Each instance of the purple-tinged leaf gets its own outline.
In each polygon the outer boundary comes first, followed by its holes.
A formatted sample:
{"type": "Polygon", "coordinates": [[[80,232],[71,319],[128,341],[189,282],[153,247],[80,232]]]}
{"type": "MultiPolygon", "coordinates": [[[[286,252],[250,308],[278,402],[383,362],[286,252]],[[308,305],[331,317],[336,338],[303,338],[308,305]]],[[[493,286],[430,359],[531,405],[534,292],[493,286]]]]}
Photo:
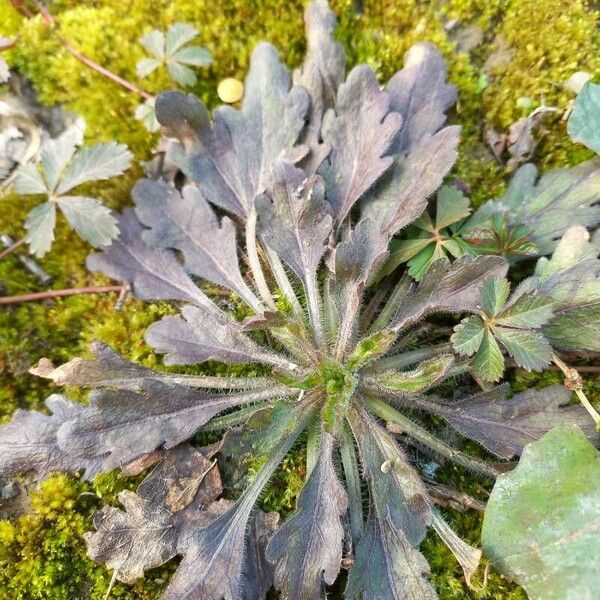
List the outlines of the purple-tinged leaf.
{"type": "Polygon", "coordinates": [[[186,444],[166,452],[159,464],[140,485],[136,493],[124,491],[119,494],[119,499],[125,510],[106,506],[94,514],[95,532],[85,534],[89,557],[115,571],[118,580],[130,583],[143,576],[146,570],[159,566],[174,557],[177,552],[177,541],[193,517],[193,513],[206,507],[220,496],[222,489],[219,473],[212,462],[199,451],[186,444]],[[180,498],[182,489],[186,491],[186,504],[173,502],[173,498],[180,498]]]}
{"type": "Polygon", "coordinates": [[[198,364],[212,359],[224,362],[240,363],[259,362],[286,370],[294,368],[290,361],[266,348],[262,348],[243,333],[241,325],[227,317],[220,319],[195,306],[184,306],[181,311],[182,317],[166,317],[150,326],[145,333],[145,341],[158,352],[166,355],[164,359],[165,364],[198,364]]]}
{"type": "Polygon", "coordinates": [[[427,561],[416,548],[423,540],[431,520],[430,504],[426,490],[418,475],[409,464],[404,454],[390,435],[378,425],[366,413],[353,413],[350,422],[359,450],[364,478],[368,481],[370,496],[370,509],[364,534],[357,546],[354,561],[349,573],[345,597],[350,600],[435,600],[436,594],[425,577],[429,571],[427,561]]]}
{"type": "Polygon", "coordinates": [[[414,285],[402,299],[392,324],[397,331],[417,321],[432,312],[441,311],[455,313],[477,311],[480,300],[480,292],[484,283],[488,278],[496,276],[505,277],[509,265],[503,257],[489,256],[473,258],[465,256],[450,264],[444,260],[436,261],[424,277],[418,286],[414,285]]]}
{"type": "Polygon", "coordinates": [[[297,410],[297,418],[295,426],[285,432],[276,446],[268,456],[267,460],[237,502],[215,519],[203,527],[192,529],[178,542],[178,553],[184,555],[180,567],[173,577],[164,595],[162,600],[237,600],[241,598],[257,598],[248,593],[245,597],[244,585],[257,585],[252,582],[252,577],[243,576],[243,566],[244,550],[248,548],[245,538],[245,532],[252,509],[262,490],[281,461],[314,415],[312,411],[303,406],[297,410]]]}
{"type": "Polygon", "coordinates": [[[349,420],[357,443],[364,477],[369,485],[371,504],[380,516],[384,516],[395,529],[402,530],[406,536],[406,540],[415,547],[422,543],[431,520],[429,499],[425,487],[417,473],[409,463],[404,453],[389,433],[381,427],[365,412],[357,413],[349,420]]]}
{"type": "Polygon", "coordinates": [[[267,559],[277,565],[275,572],[275,585],[282,593],[284,598],[299,600],[315,600],[325,597],[325,584],[332,586],[340,570],[344,529],[341,519],[346,513],[347,505],[347,495],[336,475],[333,462],[333,437],[325,431],[322,435],[318,459],[299,497],[296,510],[271,539],[267,548],[267,559]]]}
{"type": "Polygon", "coordinates": [[[195,185],[186,185],[182,192],[160,180],[147,179],[138,182],[134,188],[132,194],[136,207],[135,211],[140,221],[151,230],[142,232],[142,237],[149,246],[159,248],[170,248],[182,251],[184,262],[184,268],[187,272],[227,288],[235,292],[249,304],[256,312],[260,310],[260,302],[246,284],[240,272],[237,254],[236,228],[232,220],[227,217],[222,217],[220,224],[213,210],[195,185]]]}
{"type": "MultiPolygon", "coordinates": [[[[472,217],[472,227],[478,226],[485,215],[505,211],[511,224],[526,226],[531,240],[537,246],[539,254],[548,254],[552,252],[567,229],[576,225],[582,225],[589,228],[597,225],[600,221],[600,159],[594,159],[571,168],[562,168],[553,170],[542,175],[537,182],[538,172],[533,164],[525,164],[516,171],[505,194],[498,199],[486,203],[472,217]]],[[[469,230],[470,222],[466,222],[465,231],[469,230]]]]}
{"type": "Polygon", "coordinates": [[[119,223],[120,237],[101,252],[91,254],[87,260],[87,267],[92,271],[100,271],[113,279],[129,282],[132,286],[134,295],[143,300],[164,299],[188,301],[201,306],[206,310],[220,312],[217,308],[195,284],[185,272],[172,251],[149,247],[141,238],[143,229],[132,210],[127,210],[120,216],[119,223]]]}
{"type": "Polygon", "coordinates": [[[398,112],[402,117],[402,126],[394,142],[393,153],[409,154],[425,138],[430,137],[442,127],[446,120],[446,112],[456,101],[456,89],[454,85],[447,83],[447,70],[445,62],[439,50],[430,43],[423,42],[413,45],[407,52],[404,61],[404,68],[396,73],[389,81],[386,90],[389,95],[391,110],[398,112]]]}
{"type": "Polygon", "coordinates": [[[388,236],[381,233],[378,224],[372,219],[361,219],[347,240],[340,242],[335,249],[334,260],[334,276],[332,288],[340,325],[339,329],[337,347],[339,352],[344,351],[351,337],[356,325],[356,316],[359,310],[364,291],[370,280],[387,258],[388,236]]]}
{"type": "Polygon", "coordinates": [[[437,595],[426,577],[429,572],[429,566],[424,556],[411,545],[403,531],[395,527],[387,511],[380,513],[376,508],[371,507],[364,534],[357,546],[353,565],[350,570],[344,597],[348,600],[437,600],[437,595]]]}
{"type": "MultiPolygon", "coordinates": [[[[263,391],[234,394],[208,393],[181,386],[153,381],[149,381],[140,386],[140,392],[125,390],[100,390],[90,393],[90,406],[76,418],[65,424],[58,433],[59,446],[78,459],[93,460],[102,459],[103,471],[126,464],[139,457],[160,447],[171,448],[188,439],[214,416],[228,409],[266,399],[284,397],[294,391],[282,386],[275,386],[263,391]]],[[[94,476],[98,471],[91,467],[86,470],[86,477],[94,476]]]]}
{"type": "Polygon", "coordinates": [[[57,432],[62,426],[84,414],[86,410],[84,406],[73,403],[62,395],[52,394],[46,401],[46,405],[52,414],[48,415],[39,412],[17,409],[10,423],[0,426],[0,476],[12,475],[32,471],[39,479],[54,471],[68,471],[73,472],[92,466],[89,460],[71,455],[68,449],[64,450],[58,445],[57,432]]]}
{"type": "Polygon", "coordinates": [[[390,170],[365,198],[362,207],[363,216],[375,219],[390,236],[415,220],[426,208],[428,199],[439,187],[456,160],[460,129],[456,126],[449,126],[429,137],[424,137],[411,151],[406,157],[397,156],[390,170]]]}
{"type": "Polygon", "coordinates": [[[265,513],[261,511],[257,511],[254,517],[250,522],[246,536],[246,545],[242,578],[243,600],[263,600],[273,584],[274,568],[266,558],[266,549],[270,540],[279,525],[280,517],[277,512],[265,513]]]}
{"type": "MultiPolygon", "coordinates": [[[[167,92],[158,97],[156,103],[157,118],[168,130],[170,134],[179,138],[179,144],[171,147],[169,154],[174,163],[197,184],[205,199],[243,218],[248,215],[257,194],[264,192],[270,181],[272,167],[277,159],[290,154],[300,135],[309,106],[308,92],[300,87],[291,87],[290,75],[272,46],[262,42],[254,50],[245,84],[245,93],[240,111],[225,105],[214,112],[214,126],[210,125],[206,108],[193,96],[185,96],[178,92],[167,92]]],[[[297,149],[293,157],[300,158],[301,154],[297,149]]]]}
{"type": "Polygon", "coordinates": [[[267,191],[268,195],[261,195],[256,201],[258,216],[258,233],[267,245],[273,249],[291,268],[305,284],[315,278],[317,269],[323,256],[332,227],[332,220],[329,203],[325,200],[323,179],[317,175],[307,176],[304,171],[295,167],[289,162],[281,161],[275,165],[272,184],[267,191]]]}
{"type": "Polygon", "coordinates": [[[120,389],[139,390],[148,380],[200,388],[235,389],[253,389],[269,387],[273,384],[273,380],[259,377],[246,378],[240,377],[221,377],[182,375],[155,371],[139,364],[128,361],[103,342],[95,341],[90,345],[95,360],[76,358],[56,368],[48,359],[40,359],[39,364],[28,371],[33,375],[49,379],[58,385],[71,385],[93,387],[110,387],[120,389]]]}
{"type": "Polygon", "coordinates": [[[327,197],[332,205],[334,215],[337,223],[341,223],[357,200],[366,193],[392,164],[393,158],[387,155],[391,144],[400,127],[401,117],[396,113],[391,113],[387,94],[381,91],[374,73],[367,65],[359,65],[350,72],[345,82],[339,87],[334,113],[333,109],[325,116],[322,132],[323,141],[331,145],[331,152],[320,168],[326,182],[327,197]]]}
{"type": "Polygon", "coordinates": [[[561,385],[554,385],[539,390],[531,389],[506,399],[508,385],[502,385],[488,392],[483,392],[448,405],[426,400],[420,400],[418,406],[443,417],[453,427],[463,435],[478,442],[491,452],[499,457],[507,460],[520,453],[525,445],[540,438],[553,427],[567,423],[576,423],[585,431],[588,436],[597,438],[592,422],[583,406],[570,404],[571,392],[561,385]]]}
{"type": "Polygon", "coordinates": [[[456,126],[441,128],[446,120],[445,111],[456,101],[456,91],[453,85],[446,83],[447,70],[441,54],[432,44],[418,43],[407,52],[405,59],[405,67],[393,76],[387,88],[390,100],[390,109],[402,115],[402,125],[390,149],[390,154],[397,154],[390,170],[366,197],[362,207],[364,215],[376,219],[383,229],[391,235],[416,219],[426,208],[428,199],[439,187],[458,156],[457,150],[460,128],[456,126]]]}
{"type": "Polygon", "coordinates": [[[307,42],[307,52],[302,66],[293,73],[294,83],[301,85],[309,92],[311,101],[307,129],[303,141],[308,145],[310,152],[302,165],[309,174],[314,172],[329,152],[329,145],[321,142],[320,137],[322,117],[326,110],[334,106],[338,88],[343,82],[345,70],[345,58],[343,48],[334,38],[333,34],[337,20],[325,0],[314,0],[308,6],[305,12],[305,18],[307,42]]]}

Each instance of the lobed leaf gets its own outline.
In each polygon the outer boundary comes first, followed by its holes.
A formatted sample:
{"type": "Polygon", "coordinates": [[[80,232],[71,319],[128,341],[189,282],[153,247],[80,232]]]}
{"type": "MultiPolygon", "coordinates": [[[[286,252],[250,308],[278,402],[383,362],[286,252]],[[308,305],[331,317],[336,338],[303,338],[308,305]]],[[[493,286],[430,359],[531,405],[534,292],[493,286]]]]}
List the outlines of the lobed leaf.
{"type": "Polygon", "coordinates": [[[145,333],[145,341],[158,352],[166,355],[164,360],[165,364],[198,364],[212,359],[235,363],[260,362],[287,370],[292,368],[291,362],[269,350],[260,346],[243,334],[241,325],[224,315],[220,320],[214,315],[194,306],[184,306],[181,311],[182,317],[166,317],[150,326],[145,333]]]}
{"type": "Polygon", "coordinates": [[[570,404],[571,393],[561,385],[549,386],[539,390],[533,389],[506,398],[509,386],[503,385],[489,391],[485,391],[450,404],[432,403],[428,404],[426,409],[445,418],[449,424],[463,435],[480,443],[488,450],[503,459],[509,459],[519,454],[527,444],[539,439],[549,430],[559,425],[570,423],[576,423],[582,427],[591,438],[597,439],[593,426],[586,411],[579,405],[570,404]]]}
{"type": "MultiPolygon", "coordinates": [[[[289,389],[278,385],[263,391],[235,394],[209,393],[170,383],[148,380],[141,384],[138,391],[124,390],[99,390],[91,392],[89,407],[76,418],[69,421],[58,432],[59,445],[79,460],[92,461],[102,459],[102,470],[109,470],[126,464],[142,455],[160,448],[171,448],[188,439],[203,425],[216,415],[228,409],[266,399],[290,395],[289,389]]],[[[98,471],[93,465],[86,470],[86,477],[94,476],[98,471]]]]}
{"type": "Polygon", "coordinates": [[[181,192],[162,181],[147,179],[138,182],[133,189],[132,194],[136,207],[135,211],[140,221],[150,229],[142,232],[142,237],[149,246],[156,248],[172,248],[182,252],[184,260],[184,267],[187,272],[227,288],[237,293],[255,310],[260,310],[260,302],[245,282],[240,272],[237,251],[236,229],[232,220],[225,216],[219,222],[212,208],[201,194],[196,186],[186,185],[181,192]]]}
{"type": "Polygon", "coordinates": [[[399,330],[435,311],[442,311],[455,313],[469,311],[474,312],[478,307],[481,289],[485,281],[491,277],[505,275],[508,267],[506,261],[501,257],[488,256],[475,258],[465,256],[450,265],[444,260],[436,261],[417,287],[413,286],[403,298],[394,318],[391,323],[395,330],[399,330]]]}
{"type": "Polygon", "coordinates": [[[185,96],[178,92],[165,92],[156,99],[157,120],[180,141],[169,148],[168,156],[197,186],[205,199],[245,219],[253,206],[255,196],[265,191],[271,180],[271,170],[277,159],[287,156],[301,157],[291,152],[302,130],[309,105],[308,93],[302,87],[291,87],[290,74],[281,62],[274,48],[262,42],[254,50],[245,84],[245,94],[240,111],[225,105],[214,112],[214,125],[210,125],[206,108],[193,96],[185,96]]]}
{"type": "Polygon", "coordinates": [[[275,165],[272,183],[267,194],[257,198],[256,205],[259,220],[257,229],[263,241],[279,255],[305,284],[310,280],[314,280],[319,265],[326,249],[326,244],[332,229],[332,220],[330,206],[325,199],[323,180],[318,176],[314,175],[307,178],[305,172],[288,162],[280,162],[275,165]]]}
{"type": "Polygon", "coordinates": [[[298,499],[297,509],[272,537],[267,548],[267,558],[277,565],[275,573],[275,584],[282,592],[284,597],[300,600],[316,600],[325,597],[325,584],[332,585],[335,581],[340,570],[344,529],[341,518],[345,515],[348,502],[346,493],[336,475],[333,462],[333,438],[328,432],[323,432],[317,461],[298,499]]]}
{"type": "Polygon", "coordinates": [[[62,196],[56,199],[56,203],[60,208],[71,226],[80,236],[94,247],[109,246],[118,234],[117,219],[113,216],[112,211],[93,198],[80,196],[62,196]]]}
{"type": "Polygon", "coordinates": [[[387,155],[393,140],[399,129],[401,121],[399,114],[390,112],[388,95],[380,90],[376,77],[372,70],[365,65],[360,65],[352,70],[343,84],[338,89],[334,115],[333,108],[325,117],[322,129],[322,140],[331,146],[331,150],[320,171],[325,180],[328,200],[331,204],[336,223],[340,223],[345,219],[353,205],[370,189],[379,178],[392,164],[393,158],[387,155]]]}
{"type": "Polygon", "coordinates": [[[302,139],[309,149],[309,154],[302,162],[307,173],[314,173],[330,151],[329,144],[321,142],[321,123],[324,113],[335,105],[337,90],[344,80],[345,66],[345,57],[342,45],[335,41],[333,34],[336,23],[335,16],[325,0],[316,0],[308,4],[305,14],[307,49],[304,61],[301,67],[293,72],[294,83],[302,86],[310,93],[310,111],[306,131],[302,139]]]}
{"type": "Polygon", "coordinates": [[[71,402],[65,396],[54,394],[47,398],[45,404],[52,414],[48,415],[39,412],[17,409],[10,423],[0,426],[0,474],[4,476],[33,471],[39,479],[55,471],[76,471],[91,465],[88,461],[74,456],[67,450],[61,448],[57,439],[58,432],[61,427],[85,412],[85,407],[71,402]]]}
{"type": "Polygon", "coordinates": [[[120,236],[110,246],[88,256],[87,266],[90,271],[99,271],[116,280],[130,282],[135,296],[143,300],[164,299],[181,300],[191,302],[203,307],[205,311],[220,312],[210,299],[199,289],[185,272],[173,253],[168,250],[152,248],[143,242],[142,237],[143,229],[132,210],[128,209],[123,212],[118,221],[120,236]]]}
{"type": "Polygon", "coordinates": [[[222,489],[220,477],[217,469],[213,469],[214,464],[199,451],[185,444],[165,452],[160,462],[139,486],[137,492],[123,491],[118,495],[124,510],[106,506],[94,514],[95,532],[86,533],[85,538],[89,557],[113,570],[120,581],[131,583],[143,576],[146,570],[162,565],[176,555],[178,540],[195,519],[195,511],[206,508],[220,496],[222,489]],[[181,486],[187,490],[186,504],[174,504],[173,498],[181,498],[181,486]]]}

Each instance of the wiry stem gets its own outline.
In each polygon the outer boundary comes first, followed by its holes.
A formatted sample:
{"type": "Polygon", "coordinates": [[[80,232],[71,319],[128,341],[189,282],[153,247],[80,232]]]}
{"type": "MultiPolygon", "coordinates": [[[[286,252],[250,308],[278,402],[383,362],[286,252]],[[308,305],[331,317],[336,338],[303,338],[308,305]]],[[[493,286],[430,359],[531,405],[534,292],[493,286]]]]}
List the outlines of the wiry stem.
{"type": "Polygon", "coordinates": [[[570,367],[554,354],[552,356],[553,362],[558,366],[565,376],[564,384],[566,388],[575,392],[581,403],[591,416],[596,425],[596,428],[600,430],[600,415],[590,402],[583,391],[583,382],[581,376],[577,370],[571,367],[570,367]]]}
{"type": "Polygon", "coordinates": [[[489,463],[472,457],[456,449],[442,441],[425,429],[392,407],[382,400],[371,397],[367,399],[367,403],[372,411],[383,420],[394,423],[400,426],[404,432],[417,441],[431,448],[435,452],[472,471],[491,478],[495,478],[502,473],[496,467],[489,463]]]}
{"type": "Polygon", "coordinates": [[[262,299],[271,309],[276,310],[269,287],[268,287],[260,261],[257,249],[256,231],[257,217],[256,210],[252,207],[246,223],[245,235],[246,241],[246,250],[248,258],[248,263],[259,293],[262,299]]]}
{"type": "Polygon", "coordinates": [[[15,304],[23,302],[43,300],[47,299],[84,294],[91,294],[115,292],[121,292],[124,286],[122,285],[112,285],[110,286],[84,287],[78,288],[72,288],[57,290],[50,290],[43,292],[39,292],[21,295],[0,297],[0,304],[15,304]]]}

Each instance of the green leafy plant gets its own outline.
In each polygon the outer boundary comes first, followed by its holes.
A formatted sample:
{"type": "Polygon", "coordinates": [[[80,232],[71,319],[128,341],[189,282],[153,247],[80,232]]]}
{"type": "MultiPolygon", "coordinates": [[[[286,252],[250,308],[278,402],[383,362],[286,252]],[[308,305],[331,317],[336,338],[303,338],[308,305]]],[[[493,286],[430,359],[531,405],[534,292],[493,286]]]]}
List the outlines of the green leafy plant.
{"type": "MultiPolygon", "coordinates": [[[[391,238],[419,219],[456,160],[460,127],[445,125],[445,113],[457,99],[438,49],[424,42],[409,49],[404,66],[382,90],[371,68],[361,64],[346,74],[344,53],[333,37],[335,19],[324,0],[317,0],[306,8],[308,54],[293,78],[271,45],[262,42],[254,50],[240,108],[221,106],[211,114],[195,96],[169,91],[156,98],[156,114],[170,141],[165,160],[182,172],[181,187],[158,178],[139,181],[132,192],[135,206],[119,215],[119,239],[88,258],[88,268],[129,284],[137,299],[181,302],[180,316],[168,316],[148,327],[145,338],[168,366],[187,365],[185,373],[150,369],[125,359],[104,343],[92,344],[93,358],[77,358],[56,368],[45,359],[31,372],[61,385],[93,387],[87,406],[55,394],[47,400],[48,413],[21,410],[0,431],[0,474],[82,471],[85,478],[119,467],[131,474],[155,466],[136,491],[119,494],[122,509],[106,506],[95,515],[96,530],[86,536],[89,556],[113,569],[114,577],[128,583],[177,555],[182,559],[164,594],[165,599],[197,598],[204,600],[263,598],[273,586],[287,599],[323,599],[345,564],[350,564],[344,597],[355,600],[435,599],[420,543],[432,527],[460,561],[467,583],[478,566],[481,552],[460,540],[437,511],[408,444],[434,453],[490,479],[511,468],[510,460],[556,425],[578,422],[590,437],[596,436],[592,421],[582,406],[569,404],[571,393],[561,385],[511,395],[507,385],[478,390],[474,379],[499,379],[490,362],[461,357],[482,350],[464,340],[456,353],[438,314],[454,324],[464,315],[477,316],[486,341],[503,335],[506,349],[526,366],[538,368],[506,341],[506,330],[543,336],[552,351],[597,352],[600,301],[598,247],[581,223],[573,220],[539,236],[538,247],[551,247],[552,258],[540,257],[534,273],[509,293],[507,260],[501,256],[463,256],[432,261],[418,283],[406,272],[394,269],[380,288],[372,285],[388,258],[391,238]],[[261,493],[290,450],[305,445],[307,478],[294,510],[280,527],[277,516],[255,509],[261,493]],[[220,455],[239,457],[251,452],[255,462],[237,499],[223,498],[218,461],[220,455]],[[442,436],[439,419],[495,456],[493,460],[468,455],[442,436]],[[253,375],[193,373],[188,368],[208,362],[251,365],[253,375]],[[235,312],[206,293],[205,281],[231,292],[246,309],[235,312]],[[224,432],[223,441],[203,448],[190,443],[198,433],[224,432]],[[454,398],[445,397],[443,384],[465,374],[454,398]]],[[[449,191],[434,224],[441,231],[466,212],[465,199],[449,191]]],[[[552,211],[552,194],[540,200],[542,210],[552,211]]]]}
{"type": "Polygon", "coordinates": [[[136,66],[137,73],[141,77],[146,77],[162,66],[166,67],[173,81],[184,87],[193,86],[197,81],[196,75],[190,67],[205,67],[211,64],[212,57],[209,51],[203,47],[190,45],[191,41],[198,35],[198,31],[192,26],[182,23],[176,23],[171,25],[166,33],[156,30],[151,31],[140,38],[140,42],[152,57],[139,60],[136,66]]]}
{"type": "Polygon", "coordinates": [[[98,247],[108,245],[118,234],[117,222],[110,210],[102,205],[97,199],[71,193],[77,188],[86,183],[105,179],[122,174],[129,166],[132,156],[125,145],[110,142],[89,147],[80,147],[83,140],[83,131],[81,123],[76,123],[55,139],[47,139],[40,152],[39,163],[29,162],[20,167],[14,182],[15,192],[25,195],[39,195],[45,197],[45,201],[30,212],[25,223],[27,234],[25,239],[34,254],[41,257],[49,251],[53,241],[57,208],[60,209],[73,229],[93,246],[98,247]]]}
{"type": "MultiPolygon", "coordinates": [[[[206,67],[212,63],[212,56],[208,50],[200,46],[189,45],[191,41],[198,36],[198,31],[192,26],[182,23],[176,23],[170,26],[166,34],[156,29],[151,31],[140,38],[140,42],[152,57],[141,59],[136,66],[136,70],[139,77],[146,77],[161,67],[165,67],[173,81],[184,87],[189,87],[195,85],[197,81],[196,75],[191,67],[206,67]]],[[[151,132],[158,131],[160,125],[156,117],[154,97],[148,97],[136,108],[135,117],[151,132]]]]}

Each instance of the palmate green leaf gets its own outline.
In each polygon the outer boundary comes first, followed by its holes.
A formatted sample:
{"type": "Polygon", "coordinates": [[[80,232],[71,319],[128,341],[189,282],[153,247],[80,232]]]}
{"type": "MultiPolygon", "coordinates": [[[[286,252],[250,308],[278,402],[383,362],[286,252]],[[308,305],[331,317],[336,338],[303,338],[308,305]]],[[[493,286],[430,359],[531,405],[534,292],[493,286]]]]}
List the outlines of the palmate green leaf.
{"type": "Polygon", "coordinates": [[[517,469],[499,477],[488,502],[483,523],[482,540],[485,553],[499,570],[518,581],[525,589],[532,600],[578,600],[595,598],[600,587],[600,536],[598,530],[600,519],[600,455],[575,425],[563,425],[548,432],[542,439],[526,446],[517,469]]]}
{"type": "Polygon", "coordinates": [[[540,371],[550,364],[552,356],[552,349],[548,341],[541,332],[533,330],[520,330],[501,327],[494,328],[494,335],[502,344],[518,365],[529,371],[540,371]]]}
{"type": "Polygon", "coordinates": [[[485,329],[481,343],[472,365],[473,372],[478,376],[487,381],[494,382],[498,381],[504,373],[505,363],[501,350],[489,329],[485,329]]]}
{"type": "Polygon", "coordinates": [[[54,239],[54,231],[56,220],[56,203],[49,201],[38,206],[30,211],[25,222],[25,228],[27,232],[25,239],[29,246],[32,253],[39,257],[41,257],[49,251],[54,239]]]}
{"type": "Polygon", "coordinates": [[[198,67],[211,65],[212,57],[209,51],[203,47],[186,45],[198,36],[198,31],[190,25],[182,23],[175,23],[169,27],[166,36],[158,30],[153,30],[140,38],[140,42],[153,57],[141,59],[135,66],[139,77],[146,77],[162,65],[165,65],[172,79],[181,86],[193,86],[197,81],[196,75],[190,66],[198,67]]]}
{"type": "Polygon", "coordinates": [[[494,277],[487,280],[483,286],[481,297],[481,307],[489,317],[493,317],[497,316],[507,300],[510,292],[510,283],[504,278],[494,277]]]}
{"type": "Polygon", "coordinates": [[[126,145],[109,142],[81,149],[73,158],[66,168],[62,177],[56,188],[56,194],[61,195],[84,183],[107,179],[121,174],[128,168],[133,156],[126,145]]]}
{"type": "Polygon", "coordinates": [[[485,329],[485,325],[479,316],[470,316],[459,323],[454,329],[455,333],[450,338],[455,350],[461,355],[472,356],[479,348],[483,340],[485,329]]]}
{"type": "Polygon", "coordinates": [[[460,221],[468,216],[471,212],[470,201],[459,189],[454,186],[445,185],[441,187],[437,194],[435,226],[438,231],[460,221]]]}
{"type": "Polygon", "coordinates": [[[49,200],[32,210],[29,214],[25,224],[27,230],[26,241],[35,255],[41,257],[49,251],[53,241],[57,207],[62,211],[73,229],[94,247],[107,246],[118,234],[117,222],[111,211],[94,198],[64,194],[76,187],[87,182],[101,180],[122,174],[129,166],[132,156],[126,145],[113,142],[77,149],[83,138],[84,123],[79,120],[56,138],[46,141],[42,149],[40,165],[29,163],[19,168],[14,188],[20,194],[45,194],[49,200]]]}
{"type": "Polygon", "coordinates": [[[95,199],[82,196],[61,196],[56,201],[72,228],[85,240],[94,247],[100,247],[110,244],[118,235],[117,221],[110,210],[95,199]]]}
{"type": "Polygon", "coordinates": [[[509,305],[495,320],[498,324],[518,328],[538,328],[547,323],[552,316],[553,306],[553,302],[551,298],[543,295],[537,295],[525,294],[509,305]]]}
{"type": "Polygon", "coordinates": [[[47,192],[46,184],[41,174],[36,165],[32,163],[28,163],[19,168],[14,184],[15,191],[20,194],[43,194],[47,192]]]}
{"type": "Polygon", "coordinates": [[[438,260],[447,260],[447,256],[443,250],[441,244],[434,243],[430,243],[427,247],[422,250],[415,256],[408,261],[409,268],[408,272],[416,281],[420,281],[427,272],[432,264],[438,260]]]}
{"type": "Polygon", "coordinates": [[[598,154],[600,154],[600,85],[592,83],[587,83],[579,93],[575,102],[575,105],[569,117],[567,125],[567,130],[570,137],[576,142],[580,142],[598,154]]]}
{"type": "Polygon", "coordinates": [[[155,132],[159,130],[160,124],[156,118],[155,103],[154,97],[146,100],[135,109],[135,118],[140,121],[148,131],[155,132]]]}

